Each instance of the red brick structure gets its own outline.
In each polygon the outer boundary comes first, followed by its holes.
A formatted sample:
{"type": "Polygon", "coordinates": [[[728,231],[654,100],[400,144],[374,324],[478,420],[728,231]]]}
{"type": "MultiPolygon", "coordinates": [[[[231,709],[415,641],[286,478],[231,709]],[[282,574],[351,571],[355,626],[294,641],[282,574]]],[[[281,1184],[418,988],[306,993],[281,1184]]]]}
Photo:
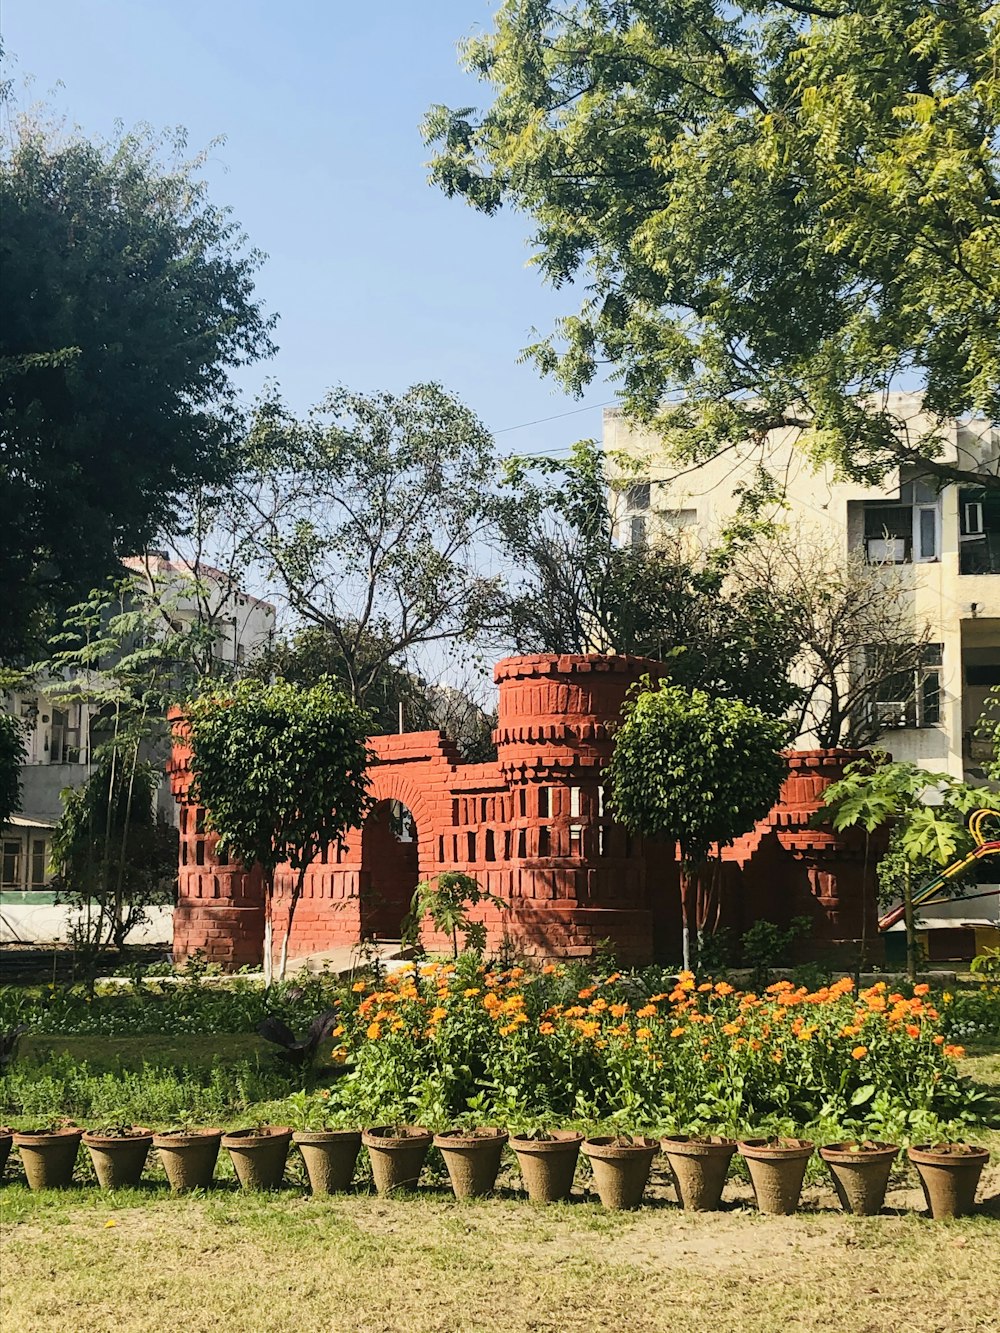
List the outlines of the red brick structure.
{"type": "MultiPolygon", "coordinates": [[[[294,919],[290,958],[368,938],[397,938],[416,882],[447,870],[465,870],[508,907],[483,906],[491,947],[507,937],[518,952],[540,956],[589,956],[607,939],[624,963],[677,959],[681,950],[675,849],[630,835],[611,820],[604,808],[602,769],[611,751],[611,728],[629,687],[643,674],[661,675],[662,664],[630,656],[520,656],[501,661],[494,670],[499,692],[496,763],[462,764],[453,744],[437,731],[372,738],[371,794],[376,802],[363,828],[309,871],[294,919]]],[[[797,915],[811,916],[817,950],[858,937],[861,926],[862,844],[807,826],[823,789],[842,770],[843,754],[818,752],[790,754],[790,772],[779,804],[754,832],[725,852],[716,892],[705,906],[710,923],[744,927],[759,916],[781,923],[797,915]]],[[[189,757],[181,722],[169,769],[181,813],[179,896],[174,929],[175,960],[201,949],[209,959],[236,966],[261,960],[264,909],[259,876],[226,863],[204,827],[204,813],[189,802],[189,757]]],[[[288,875],[279,871],[274,933],[276,950],[283,936],[288,875]]],[[[874,937],[874,894],[868,893],[869,934],[874,937]]]]}

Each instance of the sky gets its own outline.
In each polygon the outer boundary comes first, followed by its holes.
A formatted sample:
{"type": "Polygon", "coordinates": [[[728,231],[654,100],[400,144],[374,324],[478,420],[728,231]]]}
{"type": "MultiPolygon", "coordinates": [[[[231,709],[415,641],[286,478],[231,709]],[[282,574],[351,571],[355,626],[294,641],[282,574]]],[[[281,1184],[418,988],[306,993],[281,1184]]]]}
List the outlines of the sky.
{"type": "Polygon", "coordinates": [[[495,434],[502,452],[558,454],[576,439],[601,435],[601,407],[615,396],[608,384],[597,384],[579,401],[516,360],[520,349],[578,303],[574,292],[548,290],[529,266],[531,220],[508,211],[489,219],[430,186],[419,123],[429,105],[482,106],[490,90],[460,68],[456,44],[477,28],[487,28],[499,0],[383,0],[379,5],[333,0],[199,0],[6,0],[2,29],[15,96],[22,109],[41,99],[91,135],[110,136],[116,123],[186,128],[192,151],[224,136],[205,167],[213,202],[230,206],[253,244],[267,255],[256,286],[265,308],[279,314],[276,357],[241,373],[240,387],[248,396],[274,378],[292,407],[303,412],[332,385],[400,391],[418,380],[439,380],[469,404],[495,434]]]}

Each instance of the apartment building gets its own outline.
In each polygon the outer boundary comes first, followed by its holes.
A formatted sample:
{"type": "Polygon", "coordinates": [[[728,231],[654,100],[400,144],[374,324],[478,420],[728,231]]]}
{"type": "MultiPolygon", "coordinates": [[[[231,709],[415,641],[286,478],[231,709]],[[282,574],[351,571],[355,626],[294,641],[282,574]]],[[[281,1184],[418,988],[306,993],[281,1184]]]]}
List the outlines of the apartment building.
{"type": "MultiPolygon", "coordinates": [[[[0,832],[0,892],[7,894],[43,891],[48,881],[52,833],[62,812],[61,790],[83,784],[90,772],[98,703],[61,701],[51,682],[41,681],[0,696],[0,709],[22,719],[28,758],[21,768],[21,809],[0,832]]],[[[275,607],[244,592],[222,571],[201,565],[196,570],[182,560],[171,560],[164,552],[123,560],[124,567],[156,589],[175,630],[207,622],[215,633],[210,652],[223,668],[234,672],[274,635],[275,607]]],[[[164,786],[160,807],[169,818],[175,818],[175,804],[164,786]]]]}
{"type": "MultiPolygon", "coordinates": [[[[656,438],[612,410],[604,413],[604,445],[611,477],[616,473],[615,455],[624,455],[636,469],[637,480],[612,495],[617,537],[624,543],[654,541],[680,529],[694,540],[711,541],[737,513],[740,486],[749,482],[760,461],[785,483],[786,507],[773,515],[825,551],[861,551],[865,559],[882,567],[912,611],[916,644],[923,626],[929,627],[928,642],[915,678],[882,691],[876,707],[885,745],[895,758],[917,762],[931,769],[982,781],[983,749],[974,732],[990,686],[1000,685],[1000,493],[974,486],[943,484],[915,470],[900,470],[876,488],[836,479],[830,466],[817,471],[796,445],[793,430],[774,431],[760,450],[729,453],[683,475],[664,458],[656,438]]],[[[942,458],[981,473],[1000,471],[1000,432],[988,422],[951,423],[942,458]]],[[[922,428],[920,399],[899,393],[890,405],[893,413],[917,430],[922,428]]],[[[802,735],[797,745],[809,749],[810,736],[802,735]]]]}

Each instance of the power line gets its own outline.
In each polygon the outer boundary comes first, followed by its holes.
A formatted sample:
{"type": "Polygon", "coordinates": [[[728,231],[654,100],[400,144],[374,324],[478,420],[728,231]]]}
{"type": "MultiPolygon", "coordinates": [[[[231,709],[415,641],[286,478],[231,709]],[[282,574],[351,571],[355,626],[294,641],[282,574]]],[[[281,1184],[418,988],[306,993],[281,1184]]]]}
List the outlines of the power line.
{"type": "Polygon", "coordinates": [[[526,428],[586,412],[595,410],[614,405],[616,400],[609,400],[598,404],[593,404],[535,420],[508,427],[495,431],[496,435],[526,428]]]}

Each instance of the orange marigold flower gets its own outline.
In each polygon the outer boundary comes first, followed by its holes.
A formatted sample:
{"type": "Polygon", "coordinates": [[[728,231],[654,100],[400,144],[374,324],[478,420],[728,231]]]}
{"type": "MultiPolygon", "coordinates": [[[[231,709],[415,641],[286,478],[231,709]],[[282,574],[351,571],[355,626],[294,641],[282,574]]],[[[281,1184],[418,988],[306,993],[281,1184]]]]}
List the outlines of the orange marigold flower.
{"type": "MultiPolygon", "coordinates": [[[[629,1005],[626,1003],[617,1003],[610,1006],[609,1012],[613,1017],[620,1018],[629,1012],[629,1005]]],[[[655,1008],[652,1012],[655,1012],[655,1008]]]]}
{"type": "Polygon", "coordinates": [[[653,1017],[657,1014],[657,1010],[654,1004],[649,1003],[643,1006],[636,1011],[636,1017],[643,1018],[653,1017]]]}
{"type": "Polygon", "coordinates": [[[931,987],[926,983],[919,983],[913,987],[913,992],[915,996],[923,996],[929,993],[931,987]]]}
{"type": "Polygon", "coordinates": [[[620,972],[614,972],[604,980],[604,985],[610,985],[619,980],[621,976],[620,972]]]}
{"type": "Polygon", "coordinates": [[[728,983],[724,981],[716,983],[714,989],[716,994],[723,996],[727,996],[734,993],[734,988],[728,983]]]}
{"type": "Polygon", "coordinates": [[[772,1061],[776,1063],[781,1063],[783,1056],[781,1049],[776,1049],[771,1054],[772,1061]]]}
{"type": "Polygon", "coordinates": [[[332,1054],[332,1059],[338,1062],[342,1062],[346,1060],[348,1053],[347,1046],[341,1045],[333,1049],[332,1054]]]}
{"type": "Polygon", "coordinates": [[[597,1036],[600,1030],[600,1026],[597,1022],[592,1020],[589,1021],[579,1020],[576,1025],[581,1035],[588,1038],[592,1038],[597,1036]]]}
{"type": "Polygon", "coordinates": [[[754,1052],[759,1052],[762,1048],[762,1042],[755,1038],[751,1038],[748,1044],[749,1049],[754,1052]]]}
{"type": "Polygon", "coordinates": [[[568,1007],[564,1012],[566,1018],[577,1018],[582,1017],[586,1012],[582,1006],[577,1005],[568,1007]]]}
{"type": "Polygon", "coordinates": [[[921,1030],[919,1026],[915,1024],[908,1024],[905,1029],[908,1036],[914,1039],[919,1038],[921,1030]]]}
{"type": "Polygon", "coordinates": [[[697,991],[700,993],[705,993],[710,992],[714,989],[713,984],[708,981],[697,986],[697,991]]]}
{"type": "Polygon", "coordinates": [[[592,986],[581,989],[578,993],[578,998],[589,1000],[596,992],[596,986],[592,986]]]}
{"type": "Polygon", "coordinates": [[[818,1028],[816,1025],[805,1026],[797,1035],[799,1040],[804,1042],[811,1041],[818,1028]]]}
{"type": "Polygon", "coordinates": [[[525,973],[523,968],[519,967],[515,967],[511,969],[510,974],[511,979],[518,979],[524,976],[525,973]]]}
{"type": "Polygon", "coordinates": [[[432,1022],[439,1022],[447,1016],[447,1011],[445,1008],[438,1006],[433,1009],[430,1017],[432,1022]]]}
{"type": "Polygon", "coordinates": [[[943,1045],[945,1040],[944,1036],[940,1034],[936,1034],[933,1038],[933,1044],[939,1046],[943,1045]]]}
{"type": "Polygon", "coordinates": [[[352,987],[352,991],[355,993],[363,993],[367,988],[367,984],[363,981],[357,981],[352,987]]]}
{"type": "Polygon", "coordinates": [[[868,1048],[864,1046],[861,1045],[854,1047],[851,1053],[853,1058],[856,1060],[864,1059],[868,1054],[868,1048]]]}
{"type": "Polygon", "coordinates": [[[641,1027],[636,1030],[636,1038],[640,1041],[649,1041],[652,1037],[652,1031],[647,1027],[641,1027]]]}
{"type": "Polygon", "coordinates": [[[682,1026],[676,1026],[671,1032],[671,1038],[676,1038],[681,1036],[686,1032],[686,1028],[682,1026]]]}
{"type": "Polygon", "coordinates": [[[552,975],[558,970],[555,964],[545,964],[541,970],[543,975],[552,975]]]}
{"type": "Polygon", "coordinates": [[[724,1025],[721,1029],[724,1035],[731,1036],[736,1035],[740,1029],[740,1024],[737,1022],[731,1022],[724,1025]]]}
{"type": "Polygon", "coordinates": [[[344,1034],[345,1029],[343,1024],[338,1024],[332,1031],[332,1036],[338,1037],[344,1034]]]}
{"type": "Polygon", "coordinates": [[[539,1032],[543,1035],[552,1035],[555,1031],[555,1027],[550,1021],[544,1021],[539,1024],[539,1032]]]}
{"type": "Polygon", "coordinates": [[[463,991],[463,998],[471,998],[477,996],[481,993],[480,988],[469,988],[463,991]]]}
{"type": "Polygon", "coordinates": [[[592,1002],[589,1007],[591,1013],[598,1013],[608,1008],[607,1000],[599,997],[592,1002]]]}
{"type": "Polygon", "coordinates": [[[965,1055],[965,1048],[960,1045],[945,1044],[943,1048],[943,1052],[946,1057],[957,1060],[963,1059],[965,1055]]]}
{"type": "Polygon", "coordinates": [[[381,1035],[381,1025],[377,1022],[373,1022],[368,1026],[366,1034],[369,1040],[377,1040],[381,1035]]]}

